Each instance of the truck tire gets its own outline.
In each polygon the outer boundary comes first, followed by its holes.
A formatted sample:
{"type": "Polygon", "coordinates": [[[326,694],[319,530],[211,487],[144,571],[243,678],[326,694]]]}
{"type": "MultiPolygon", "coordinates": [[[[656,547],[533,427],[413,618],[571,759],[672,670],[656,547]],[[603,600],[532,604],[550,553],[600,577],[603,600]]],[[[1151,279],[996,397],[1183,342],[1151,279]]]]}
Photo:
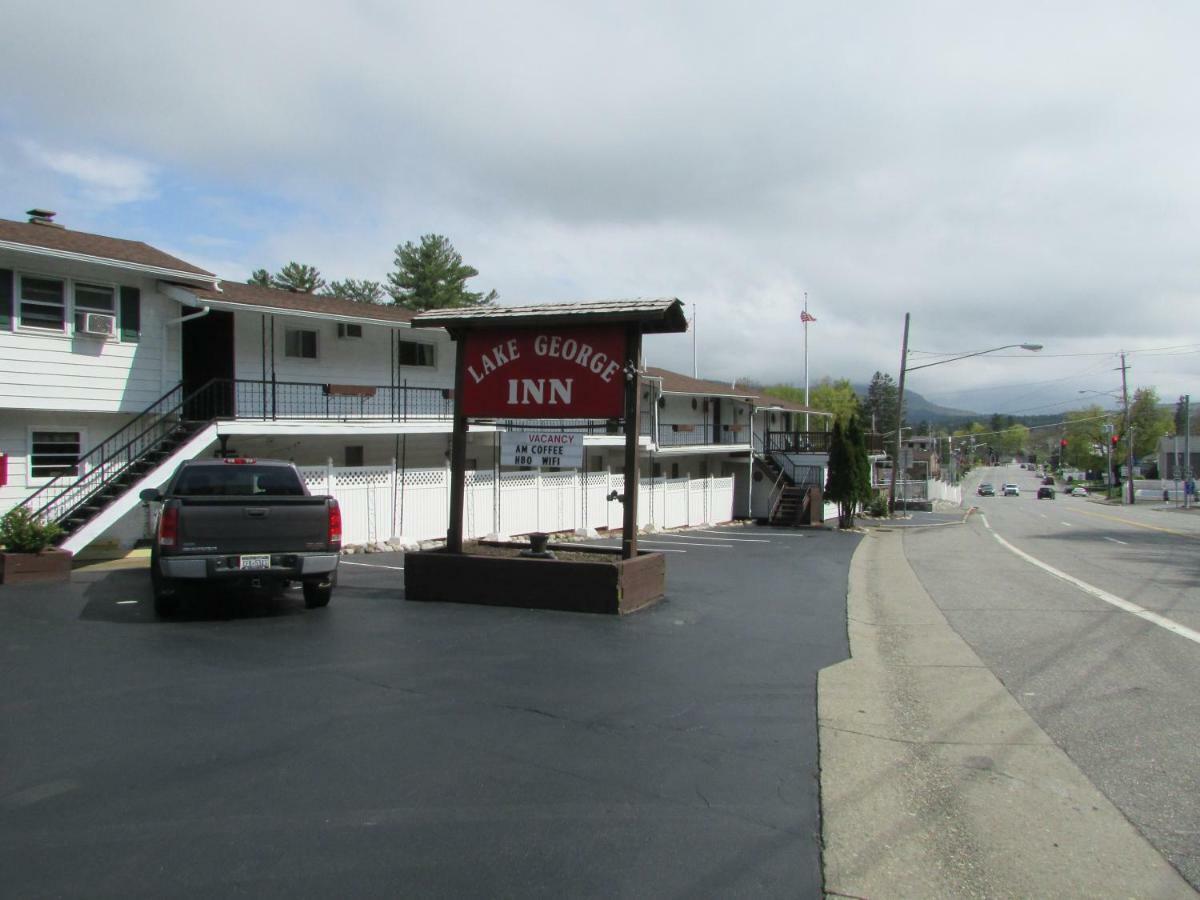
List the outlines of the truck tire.
{"type": "Polygon", "coordinates": [[[303,590],[305,608],[314,609],[327,606],[330,602],[333,586],[331,581],[320,582],[316,581],[303,581],[303,590]]]}
{"type": "Polygon", "coordinates": [[[157,565],[152,565],[151,576],[155,614],[161,618],[172,618],[179,612],[180,604],[179,589],[173,580],[165,578],[160,574],[157,565]]]}

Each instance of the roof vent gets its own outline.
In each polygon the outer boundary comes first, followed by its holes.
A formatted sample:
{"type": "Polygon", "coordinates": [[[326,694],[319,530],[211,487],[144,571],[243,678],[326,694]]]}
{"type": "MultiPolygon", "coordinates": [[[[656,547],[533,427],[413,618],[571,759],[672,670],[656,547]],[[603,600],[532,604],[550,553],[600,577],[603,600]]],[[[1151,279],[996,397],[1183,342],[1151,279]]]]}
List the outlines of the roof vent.
{"type": "Polygon", "coordinates": [[[57,212],[44,209],[36,208],[27,211],[30,223],[58,228],[63,228],[63,226],[52,221],[57,212]]]}

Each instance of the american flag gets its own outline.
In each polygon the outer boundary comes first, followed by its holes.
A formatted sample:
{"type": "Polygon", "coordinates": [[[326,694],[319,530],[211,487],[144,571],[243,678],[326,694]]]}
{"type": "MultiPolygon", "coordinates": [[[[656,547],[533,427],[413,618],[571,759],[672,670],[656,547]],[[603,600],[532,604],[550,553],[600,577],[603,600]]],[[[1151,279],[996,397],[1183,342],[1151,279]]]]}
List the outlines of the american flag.
{"type": "Polygon", "coordinates": [[[801,321],[805,323],[812,322],[817,322],[816,318],[810,314],[807,310],[803,310],[801,314],[801,321]]]}

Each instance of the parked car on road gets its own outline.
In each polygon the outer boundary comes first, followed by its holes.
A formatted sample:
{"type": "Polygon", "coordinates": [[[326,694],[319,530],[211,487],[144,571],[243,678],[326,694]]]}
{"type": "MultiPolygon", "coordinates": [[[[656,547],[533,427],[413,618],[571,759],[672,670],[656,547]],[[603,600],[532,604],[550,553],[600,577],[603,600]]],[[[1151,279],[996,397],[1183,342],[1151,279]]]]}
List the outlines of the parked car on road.
{"type": "Polygon", "coordinates": [[[1047,476],[1042,479],[1042,485],[1049,485],[1053,486],[1055,482],[1053,476],[1047,476]]]}
{"type": "Polygon", "coordinates": [[[978,486],[977,493],[980,496],[996,496],[995,486],[990,483],[983,483],[978,486]]]}
{"type": "Polygon", "coordinates": [[[1069,495],[1076,497],[1087,497],[1088,493],[1087,489],[1081,486],[1077,486],[1072,488],[1069,495]]]}
{"type": "Polygon", "coordinates": [[[1013,483],[1006,483],[1003,487],[1003,496],[1019,496],[1020,492],[1018,484],[1013,483]]]}
{"type": "Polygon", "coordinates": [[[327,606],[336,578],[341,541],[341,512],[334,497],[310,495],[293,463],[281,461],[239,458],[184,461],[163,491],[151,488],[141,492],[142,501],[162,502],[157,531],[151,554],[151,574],[156,614],[167,617],[178,611],[180,589],[189,585],[212,584],[278,589],[291,580],[301,582],[307,608],[327,606]]]}
{"type": "Polygon", "coordinates": [[[1053,487],[1042,485],[1037,489],[1037,499],[1055,499],[1055,490],[1053,487]]]}

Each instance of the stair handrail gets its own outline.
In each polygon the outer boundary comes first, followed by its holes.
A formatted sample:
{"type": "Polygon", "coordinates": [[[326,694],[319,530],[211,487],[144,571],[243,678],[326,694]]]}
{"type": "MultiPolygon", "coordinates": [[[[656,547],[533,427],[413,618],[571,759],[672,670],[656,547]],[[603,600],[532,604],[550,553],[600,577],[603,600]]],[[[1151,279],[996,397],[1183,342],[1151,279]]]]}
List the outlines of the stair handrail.
{"type": "Polygon", "coordinates": [[[785,473],[782,468],[774,483],[769,494],[768,503],[768,521],[773,520],[778,508],[782,501],[784,489],[787,485],[781,485],[785,473]]]}
{"type": "Polygon", "coordinates": [[[131,421],[72,464],[78,474],[56,476],[19,504],[33,511],[35,515],[46,519],[49,510],[78,488],[85,488],[83,495],[73,499],[67,509],[56,510],[49,515],[54,522],[62,521],[135,463],[157,443],[157,438],[135,456],[128,452],[136,443],[168,421],[180,421],[171,417],[218,383],[229,379],[211,379],[201,387],[176,401],[165,409],[155,410],[168,404],[174,395],[182,395],[183,383],[179,383],[131,421]],[[56,486],[62,488],[55,496],[35,508],[35,500],[56,486]],[[105,473],[111,463],[123,455],[126,463],[114,471],[105,473]],[[144,427],[131,437],[126,437],[140,425],[144,427]],[[143,421],[152,416],[154,420],[147,424],[143,421]],[[67,478],[75,479],[66,485],[67,478]],[[117,442],[123,438],[124,442],[117,446],[117,442]]]}

